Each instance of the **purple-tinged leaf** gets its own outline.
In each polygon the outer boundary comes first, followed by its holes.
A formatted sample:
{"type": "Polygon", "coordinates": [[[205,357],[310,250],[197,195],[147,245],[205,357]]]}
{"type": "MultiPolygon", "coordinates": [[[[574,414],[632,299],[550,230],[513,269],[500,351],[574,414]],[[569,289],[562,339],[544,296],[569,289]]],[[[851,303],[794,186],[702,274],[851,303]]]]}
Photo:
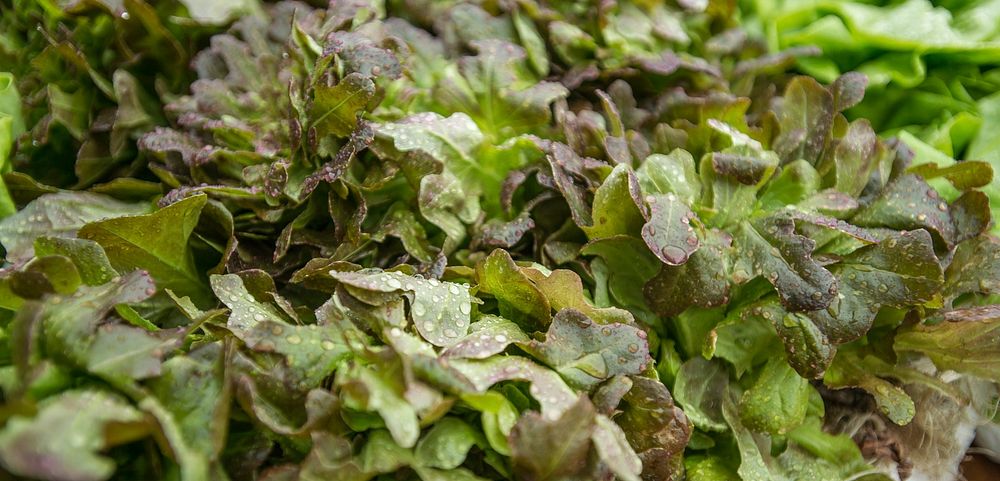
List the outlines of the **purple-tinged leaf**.
{"type": "Polygon", "coordinates": [[[785,163],[800,159],[815,163],[826,146],[828,141],[835,111],[833,95],[815,80],[810,77],[799,76],[794,78],[787,86],[781,105],[779,116],[780,134],[774,141],[774,148],[785,163]]]}
{"type": "Polygon", "coordinates": [[[724,232],[712,229],[705,231],[701,246],[685,264],[677,266],[663,265],[657,275],[644,284],[643,292],[651,309],[659,315],[664,317],[675,316],[691,306],[712,307],[724,304],[729,300],[730,285],[729,276],[732,238],[724,232]]]}
{"type": "Polygon", "coordinates": [[[616,375],[640,374],[651,362],[646,331],[624,324],[598,324],[575,309],[563,309],[555,315],[543,342],[533,340],[519,344],[521,348],[559,372],[566,381],[575,387],[587,390],[616,375]]]}
{"type": "Polygon", "coordinates": [[[700,241],[692,223],[697,218],[687,205],[672,194],[647,196],[650,212],[649,220],[642,226],[642,237],[649,248],[663,263],[672,266],[677,266],[685,263],[700,246],[700,241]]]}
{"type": "Polygon", "coordinates": [[[783,305],[791,311],[809,311],[826,308],[837,295],[837,284],[832,274],[811,257],[816,243],[811,239],[795,233],[794,220],[786,216],[776,215],[741,223],[734,234],[734,245],[738,254],[734,269],[737,283],[742,283],[753,277],[762,276],[774,286],[783,305]]]}
{"type": "Polygon", "coordinates": [[[842,112],[860,103],[863,99],[868,83],[868,78],[865,74],[851,71],[843,74],[834,81],[830,86],[830,91],[833,97],[833,104],[836,111],[842,112]]]}

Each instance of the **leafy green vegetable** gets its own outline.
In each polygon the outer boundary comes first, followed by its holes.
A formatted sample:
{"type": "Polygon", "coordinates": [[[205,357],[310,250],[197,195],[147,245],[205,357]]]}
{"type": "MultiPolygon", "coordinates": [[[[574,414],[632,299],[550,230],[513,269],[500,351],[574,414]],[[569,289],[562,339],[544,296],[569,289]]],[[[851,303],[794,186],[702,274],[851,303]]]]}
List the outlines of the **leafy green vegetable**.
{"type": "Polygon", "coordinates": [[[544,342],[530,341],[520,345],[530,354],[556,370],[572,385],[588,390],[599,382],[617,375],[639,374],[644,371],[650,361],[646,333],[638,328],[621,324],[597,324],[580,312],[569,308],[560,311],[553,319],[544,342]]]}
{"type": "Polygon", "coordinates": [[[14,263],[24,262],[33,256],[35,239],[41,236],[71,238],[88,223],[111,218],[145,213],[149,208],[140,204],[125,203],[100,195],[82,192],[80,193],[56,193],[39,197],[13,215],[4,219],[0,225],[0,241],[5,247],[8,261],[14,263]]]}
{"type": "MultiPolygon", "coordinates": [[[[0,468],[7,477],[96,481],[115,479],[228,480],[672,480],[903,479],[910,459],[905,445],[920,434],[937,405],[981,407],[995,390],[1000,253],[992,211],[1000,205],[997,146],[1000,32],[992,22],[1000,2],[699,1],[474,2],[470,1],[216,2],[0,2],[0,126],[0,454],[0,468]]],[[[994,422],[987,414],[959,407],[971,424],[994,422]]]]}
{"type": "Polygon", "coordinates": [[[995,339],[998,322],[995,309],[988,307],[949,311],[944,314],[946,322],[926,326],[920,325],[900,332],[894,344],[894,349],[903,352],[919,352],[929,357],[940,368],[953,370],[996,381],[995,356],[991,353],[997,348],[995,339]]]}
{"type": "Polygon", "coordinates": [[[529,479],[560,479],[582,477],[586,471],[588,458],[591,447],[590,439],[593,434],[595,413],[592,405],[582,398],[574,407],[564,413],[558,420],[547,422],[529,414],[521,418],[510,435],[515,448],[511,456],[516,470],[522,471],[529,479]],[[549,456],[544,454],[549,446],[559,446],[559,456],[549,456]]]}
{"type": "Polygon", "coordinates": [[[105,448],[143,437],[150,428],[141,412],[119,397],[101,390],[68,390],[45,401],[36,417],[28,418],[19,416],[11,418],[0,437],[0,448],[4,465],[17,472],[40,478],[85,480],[106,479],[116,470],[114,461],[98,454],[105,448]],[[74,436],[61,435],[59,430],[68,425],[73,426],[74,436]],[[67,458],[65,452],[73,452],[73,458],[67,458]],[[39,462],[40,458],[51,461],[39,462]]]}
{"type": "Polygon", "coordinates": [[[146,270],[163,288],[169,288],[183,295],[204,296],[204,282],[196,269],[188,243],[206,201],[206,196],[195,196],[144,216],[116,218],[89,223],[78,231],[79,238],[95,241],[103,248],[112,264],[117,270],[126,272],[137,268],[146,270]]]}
{"type": "Polygon", "coordinates": [[[809,384],[780,359],[772,359],[763,368],[754,382],[742,395],[739,406],[743,424],[757,431],[762,431],[774,434],[783,434],[788,430],[802,424],[808,405],[809,384]]]}

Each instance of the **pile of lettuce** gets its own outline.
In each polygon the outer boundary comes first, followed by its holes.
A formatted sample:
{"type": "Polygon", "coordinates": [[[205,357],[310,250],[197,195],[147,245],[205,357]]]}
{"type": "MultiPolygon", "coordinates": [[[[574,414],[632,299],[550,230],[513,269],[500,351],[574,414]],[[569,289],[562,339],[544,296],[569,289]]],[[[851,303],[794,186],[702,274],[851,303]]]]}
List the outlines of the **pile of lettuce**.
{"type": "MultiPolygon", "coordinates": [[[[934,156],[929,161],[940,163],[955,159],[1000,162],[1000,151],[991,132],[1000,127],[1000,30],[995,20],[1000,13],[1000,0],[921,0],[862,2],[816,0],[741,0],[742,25],[767,41],[772,50],[819,47],[824,55],[797,59],[795,68],[825,82],[831,82],[843,72],[859,71],[869,78],[868,100],[847,112],[850,118],[868,118],[879,133],[899,136],[919,157],[934,156]]],[[[993,209],[1000,208],[1000,183],[995,179],[992,185],[984,189],[990,196],[993,209]]]]}
{"type": "Polygon", "coordinates": [[[0,63],[13,69],[0,75],[0,238],[5,258],[0,279],[0,470],[28,479],[317,480],[865,480],[903,479],[917,468],[900,430],[940,443],[937,461],[953,469],[971,440],[935,437],[940,404],[972,427],[993,423],[1000,372],[1000,241],[992,235],[995,191],[991,97],[951,94],[956,110],[898,121],[879,96],[933,93],[937,81],[989,90],[990,26],[961,26],[964,37],[925,48],[867,31],[914,32],[861,17],[880,7],[943,13],[915,0],[891,8],[829,1],[800,11],[794,2],[670,1],[335,1],[326,6],[292,1],[0,1],[0,63]],[[966,67],[899,82],[904,52],[921,67],[954,57],[966,67]],[[839,19],[853,45],[825,31],[806,36],[815,19],[839,19]]]}

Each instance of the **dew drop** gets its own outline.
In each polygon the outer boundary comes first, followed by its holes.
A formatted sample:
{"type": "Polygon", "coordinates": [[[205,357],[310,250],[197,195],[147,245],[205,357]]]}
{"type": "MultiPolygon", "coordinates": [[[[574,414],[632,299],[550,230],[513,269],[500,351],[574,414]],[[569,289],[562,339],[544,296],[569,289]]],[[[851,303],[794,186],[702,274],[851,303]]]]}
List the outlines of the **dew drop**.
{"type": "Polygon", "coordinates": [[[505,335],[499,334],[494,337],[494,340],[499,343],[503,343],[507,341],[507,337],[505,335]]]}
{"type": "Polygon", "coordinates": [[[278,325],[275,325],[271,327],[271,331],[272,335],[277,336],[282,334],[283,330],[282,326],[278,325]]]}
{"type": "Polygon", "coordinates": [[[394,289],[398,289],[402,288],[402,283],[398,280],[394,278],[391,278],[386,281],[386,283],[390,288],[394,289]]]}
{"type": "Polygon", "coordinates": [[[328,340],[321,341],[321,345],[322,349],[329,351],[334,349],[335,345],[332,341],[328,340]]]}
{"type": "Polygon", "coordinates": [[[662,248],[661,252],[664,258],[668,261],[674,263],[680,263],[684,261],[686,256],[686,252],[681,248],[676,246],[668,245],[662,248]]]}
{"type": "Polygon", "coordinates": [[[258,322],[262,322],[266,320],[266,318],[263,314],[259,313],[255,313],[254,315],[253,313],[253,319],[258,322]]]}
{"type": "Polygon", "coordinates": [[[419,302],[414,302],[411,307],[413,314],[417,316],[422,316],[426,314],[426,310],[423,304],[419,302]]]}
{"type": "Polygon", "coordinates": [[[637,353],[639,349],[639,346],[636,344],[629,344],[628,347],[628,351],[632,353],[637,353]]]}
{"type": "Polygon", "coordinates": [[[424,330],[429,333],[434,331],[436,328],[435,324],[431,322],[425,322],[423,325],[424,330]]]}
{"type": "Polygon", "coordinates": [[[465,315],[469,315],[471,312],[471,304],[467,303],[462,303],[459,307],[460,312],[465,315]]]}
{"type": "Polygon", "coordinates": [[[301,337],[297,336],[299,335],[294,335],[289,336],[286,338],[287,342],[291,344],[296,345],[300,344],[302,341],[301,337]]]}
{"type": "Polygon", "coordinates": [[[450,284],[449,287],[449,292],[454,295],[457,295],[461,293],[461,289],[456,285],[454,284],[450,284]]]}
{"type": "Polygon", "coordinates": [[[443,332],[446,337],[448,337],[453,338],[458,336],[457,332],[454,330],[450,328],[446,328],[443,332]]]}

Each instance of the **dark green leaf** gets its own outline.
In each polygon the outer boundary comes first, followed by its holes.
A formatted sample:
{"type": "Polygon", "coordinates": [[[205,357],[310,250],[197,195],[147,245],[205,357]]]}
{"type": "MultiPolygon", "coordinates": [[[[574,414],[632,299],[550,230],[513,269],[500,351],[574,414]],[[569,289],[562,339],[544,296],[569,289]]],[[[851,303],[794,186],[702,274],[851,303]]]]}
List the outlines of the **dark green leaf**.
{"type": "Polygon", "coordinates": [[[923,179],[915,175],[904,175],[891,182],[874,202],[863,207],[851,218],[851,222],[862,227],[884,227],[899,230],[927,229],[934,237],[936,245],[950,246],[954,237],[954,228],[949,215],[949,206],[923,179]]]}
{"type": "Polygon", "coordinates": [[[150,214],[109,219],[90,223],[80,229],[79,237],[97,242],[102,246],[115,269],[121,272],[144,268],[163,288],[168,288],[179,294],[190,296],[194,300],[204,302],[206,295],[204,277],[195,264],[189,241],[208,197],[202,195],[188,198],[150,214]]]}
{"type": "Polygon", "coordinates": [[[752,430],[779,435],[783,435],[803,422],[807,411],[810,386],[808,380],[801,377],[780,357],[770,359],[762,369],[754,382],[743,394],[739,402],[740,414],[743,424],[752,430]]]}
{"type": "Polygon", "coordinates": [[[870,328],[877,312],[883,306],[903,308],[929,301],[941,286],[942,273],[929,236],[926,232],[921,230],[892,235],[880,243],[861,248],[845,257],[840,263],[830,266],[837,279],[840,292],[827,309],[815,311],[807,314],[832,341],[839,344],[858,338],[870,328]]]}
{"type": "Polygon", "coordinates": [[[469,425],[457,418],[447,417],[435,423],[433,428],[416,444],[415,455],[416,462],[424,466],[450,470],[458,467],[464,462],[468,452],[476,442],[476,433],[469,425]]]}
{"type": "Polygon", "coordinates": [[[646,301],[642,294],[644,285],[656,275],[662,264],[653,254],[643,241],[635,237],[623,236],[616,236],[590,242],[583,247],[580,252],[584,255],[599,257],[607,267],[608,283],[608,289],[613,298],[624,307],[631,309],[645,309],[646,301]]]}

